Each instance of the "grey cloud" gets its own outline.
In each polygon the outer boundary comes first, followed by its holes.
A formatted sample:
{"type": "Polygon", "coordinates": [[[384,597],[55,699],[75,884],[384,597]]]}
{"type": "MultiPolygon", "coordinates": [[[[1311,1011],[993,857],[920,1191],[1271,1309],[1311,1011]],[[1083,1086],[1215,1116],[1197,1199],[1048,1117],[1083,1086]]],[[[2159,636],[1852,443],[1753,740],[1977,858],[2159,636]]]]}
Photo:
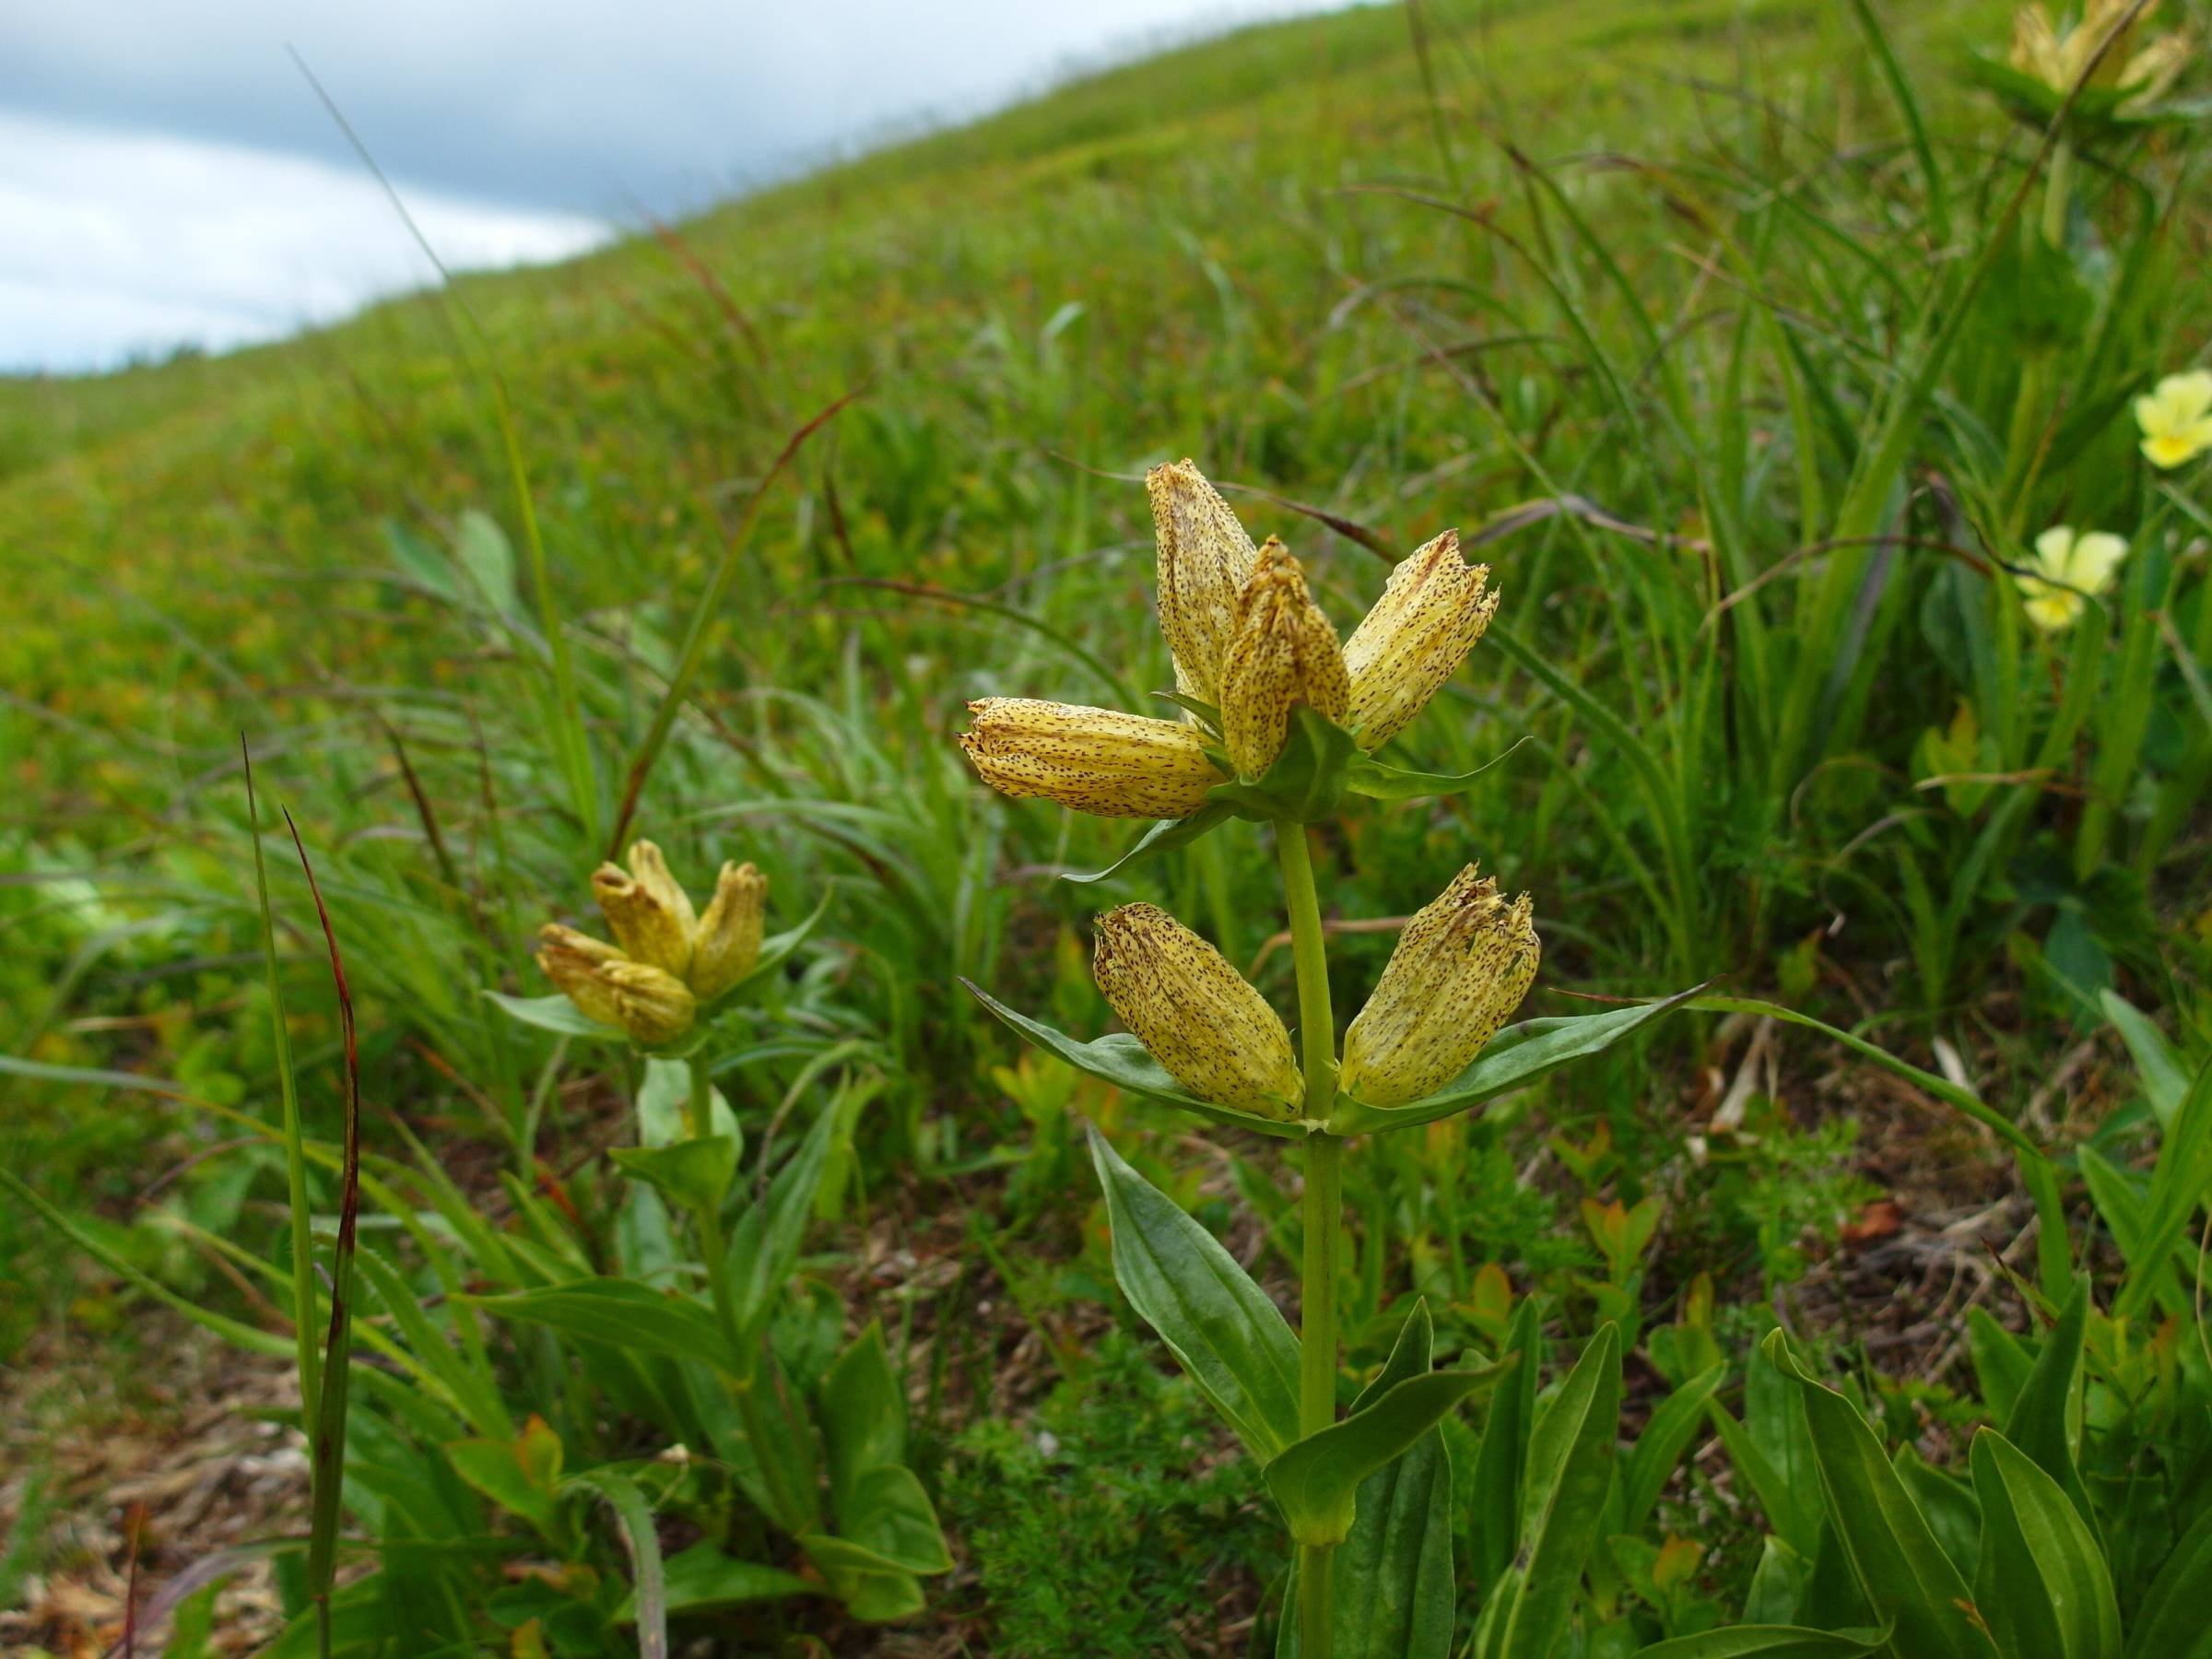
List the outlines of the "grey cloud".
{"type": "Polygon", "coordinates": [[[788,170],[837,144],[926,113],[958,114],[1001,98],[1069,56],[1131,43],[1147,33],[1303,8],[1294,0],[1112,0],[1086,6],[965,0],[932,6],[860,0],[706,5],[652,0],[617,6],[568,0],[397,0],[377,7],[236,0],[218,6],[85,1],[15,7],[0,65],[0,108],[129,130],[173,134],[342,161],[347,150],[285,53],[295,45],[393,177],[488,200],[627,218],[635,206],[667,214],[788,170]]]}

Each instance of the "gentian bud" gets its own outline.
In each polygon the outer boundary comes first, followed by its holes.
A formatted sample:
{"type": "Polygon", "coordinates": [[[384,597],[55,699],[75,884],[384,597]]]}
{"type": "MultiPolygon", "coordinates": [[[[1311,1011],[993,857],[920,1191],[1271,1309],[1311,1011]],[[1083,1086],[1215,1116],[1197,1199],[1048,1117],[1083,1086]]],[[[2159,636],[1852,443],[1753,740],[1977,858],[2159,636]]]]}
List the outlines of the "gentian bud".
{"type": "Polygon", "coordinates": [[[630,959],[622,950],[567,927],[550,924],[540,932],[539,965],[560,991],[589,1018],[622,1028],[638,1043],[653,1048],[674,1041],[692,1026],[697,1006],[690,989],[678,978],[657,966],[630,959]]]}
{"type": "Polygon", "coordinates": [[[1447,530],[1395,566],[1382,596],[1344,646],[1343,653],[1349,678],[1349,718],[1361,748],[1372,752],[1402,730],[1459,667],[1487,628],[1498,606],[1498,594],[1485,590],[1489,567],[1467,564],[1459,550],[1455,531],[1447,530]]]}
{"type": "Polygon", "coordinates": [[[1178,689],[1208,704],[1219,705],[1221,666],[1237,627],[1239,594],[1253,573],[1260,556],[1233,512],[1188,459],[1149,470],[1147,478],[1158,544],[1158,606],[1161,629],[1171,650],[1178,689]]]}
{"type": "Polygon", "coordinates": [[[689,976],[690,988],[700,1002],[712,1001],[750,971],[759,958],[764,930],[767,879],[751,862],[739,865],[725,862],[722,866],[713,898],[697,927],[689,976]]]}
{"type": "Polygon", "coordinates": [[[690,900],[672,876],[656,844],[641,840],[632,844],[628,872],[612,863],[603,864],[591,878],[594,894],[618,941],[629,956],[681,979],[688,975],[697,920],[690,900]]]}
{"type": "Polygon", "coordinates": [[[1295,1121],[1300,1114],[1303,1080],[1285,1027],[1265,998],[1208,943],[1153,905],[1139,903],[1119,907],[1096,920],[1094,973],[1100,988],[1122,1021],[1162,1066],[1194,1095],[1209,1102],[1277,1121],[1295,1121]]]}
{"type": "Polygon", "coordinates": [[[959,739],[984,782],[1010,797],[1041,797],[1101,817],[1181,818],[1205,806],[1206,790],[1226,780],[1206,754],[1201,735],[1190,725],[1097,708],[1023,699],[990,698],[971,702],[971,728],[959,739]]]}
{"type": "Polygon", "coordinates": [[[1350,696],[1345,660],[1334,629],[1312,599],[1299,561],[1272,536],[1261,550],[1255,571],[1239,595],[1239,624],[1223,663],[1219,702],[1224,746],[1241,775],[1256,778],[1267,771],[1283,747],[1293,705],[1303,702],[1334,723],[1346,720],[1350,696]]]}
{"type": "Polygon", "coordinates": [[[1396,1107],[1431,1094],[1463,1071],[1516,1008],[1533,982],[1542,951],[1526,894],[1508,903],[1472,864],[1407,924],[1368,1003],[1347,1029],[1340,1088],[1369,1107],[1396,1107]]]}

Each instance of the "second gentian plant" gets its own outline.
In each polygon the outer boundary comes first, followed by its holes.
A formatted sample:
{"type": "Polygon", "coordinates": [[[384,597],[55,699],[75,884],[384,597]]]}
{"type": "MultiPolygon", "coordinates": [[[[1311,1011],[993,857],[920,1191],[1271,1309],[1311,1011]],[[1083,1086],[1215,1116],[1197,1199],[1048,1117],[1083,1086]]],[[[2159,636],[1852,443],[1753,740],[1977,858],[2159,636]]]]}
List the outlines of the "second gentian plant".
{"type": "Polygon", "coordinates": [[[1312,599],[1300,561],[1276,538],[1256,547],[1229,505],[1187,459],[1147,475],[1158,540],[1158,615],[1173,659],[1178,720],[1010,697],[976,700],[962,745],[984,782],[1012,797],[1039,797],[1093,815],[1158,820],[1112,869],[1240,818],[1273,835],[1295,962],[1298,1043],[1276,1009],[1211,944],[1154,904],[1126,904],[1097,917],[1094,975],[1126,1031],[1082,1041],[975,993],[997,1018],[1041,1049],[1131,1093],[1301,1145],[1303,1241],[1298,1331],[1221,1245],[1093,1134],[1092,1153],[1108,1201],[1116,1276],[1124,1292],[1254,1456],[1297,1547],[1279,1653],[1324,1659],[1340,1649],[1442,1656],[1453,1630],[1450,1470],[1436,1424],[1506,1367],[1432,1371],[1430,1319],[1417,1304],[1384,1366],[1341,1414],[1336,1309],[1347,1139],[1420,1124],[1465,1111],[1621,1038],[1680,999],[1507,1025],[1532,985],[1542,952],[1529,897],[1505,898],[1473,861],[1407,923],[1376,986],[1338,1042],[1309,830],[1335,817],[1348,794],[1400,802],[1466,790],[1479,777],[1404,771],[1373,757],[1418,715],[1478,642],[1500,603],[1486,566],[1468,564],[1449,530],[1396,565],[1369,616],[1343,641],[1312,599]]]}

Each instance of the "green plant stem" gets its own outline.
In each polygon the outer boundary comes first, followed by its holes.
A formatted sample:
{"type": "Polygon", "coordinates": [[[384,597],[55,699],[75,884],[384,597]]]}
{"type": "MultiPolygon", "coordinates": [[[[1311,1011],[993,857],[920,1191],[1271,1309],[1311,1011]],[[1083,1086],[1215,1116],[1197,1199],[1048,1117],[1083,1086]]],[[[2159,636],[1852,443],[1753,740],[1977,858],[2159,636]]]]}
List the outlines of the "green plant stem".
{"type": "MultiPolygon", "coordinates": [[[[2006,504],[2006,531],[2016,541],[2025,534],[2027,510],[2037,467],[2053,369],[2053,347],[2046,344],[2033,347],[2023,362],[2007,438],[2006,471],[2003,485],[2006,504]]],[[[2072,150],[2063,140],[2053,148],[2044,181],[2044,192],[2039,223],[2024,232],[2064,254],[2072,179],[2072,150]]]]}
{"type": "MultiPolygon", "coordinates": [[[[1300,1347],[1300,1434],[1308,1437],[1331,1426],[1335,1419],[1336,1300],[1341,1230],[1343,1140],[1318,1129],[1306,1141],[1302,1206],[1303,1237],[1300,1347]]],[[[1325,1118],[1335,1091],[1335,1053],[1324,938],[1308,844],[1301,825],[1278,825],[1277,847],[1293,942],[1305,1084],[1304,1113],[1311,1121],[1325,1118]]],[[[1299,1546],[1299,1610],[1302,1659],[1330,1659],[1333,1635],[1331,1595],[1333,1546],[1299,1546]]]]}
{"type": "MultiPolygon", "coordinates": [[[[739,1335],[718,1202],[698,1205],[693,1213],[715,1312],[725,1339],[735,1356],[739,1335]]],[[[702,1053],[693,1053],[687,1062],[689,1075],[688,1122],[692,1137],[703,1139],[712,1134],[712,1087],[709,1067],[702,1053]]]]}
{"type": "MultiPolygon", "coordinates": [[[[783,1471],[771,1452],[773,1441],[758,1397],[758,1370],[755,1357],[745,1352],[718,1203],[697,1206],[694,1217],[716,1317],[729,1352],[735,1384],[733,1392],[760,1478],[777,1512],[775,1519],[790,1532],[803,1531],[810,1517],[810,1508],[798,1502],[782,1479],[783,1471]]],[[[692,1136],[701,1139],[712,1134],[712,1082],[705,1054],[694,1053],[688,1060],[689,1084],[688,1120],[692,1136]]]]}

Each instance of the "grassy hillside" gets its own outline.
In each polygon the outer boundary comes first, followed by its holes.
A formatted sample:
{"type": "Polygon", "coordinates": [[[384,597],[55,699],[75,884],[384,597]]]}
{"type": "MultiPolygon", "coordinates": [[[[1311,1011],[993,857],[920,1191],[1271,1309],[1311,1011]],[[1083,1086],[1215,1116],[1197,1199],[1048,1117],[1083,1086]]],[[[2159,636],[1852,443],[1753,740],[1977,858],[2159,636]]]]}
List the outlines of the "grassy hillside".
{"type": "MultiPolygon", "coordinates": [[[[0,1307],[0,1347],[33,1368],[181,1340],[168,1323],[137,1326],[125,1266],[272,1328],[276,1312],[234,1257],[279,1259],[285,1160],[250,1122],[273,1123],[276,1060],[261,978],[241,734],[263,798],[293,1039],[311,1135],[335,1135],[338,1030],[313,914],[269,803],[288,807],[316,864],[358,998],[371,1155],[403,1161],[424,1140],[495,1209],[553,1179],[590,1183],[638,1080],[487,1002],[546,984],[529,955],[536,925],[582,906],[586,876],[626,820],[685,871],[750,857],[770,874],[778,926],[831,899],[774,1032],[723,1077],[749,1124],[834,1053],[870,1080],[842,1198],[824,1204],[824,1258],[878,1302],[927,1382],[916,1437],[962,1544],[946,1628],[982,1652],[1061,1652],[1034,1582],[1055,1547],[991,1514],[997,1479],[1051,1485],[1024,1445],[989,1438],[1036,1410],[1134,1483],[1117,1500],[1199,1504],[1159,1447],[1121,1446],[1081,1359],[1112,1300],[1071,1148],[1077,1109],[1141,1138],[1215,1228],[1287,1252],[1277,1159],[1247,1136],[1217,1169],[1163,1115],[1041,1072],[955,984],[960,976],[1089,1033],[1109,1018],[1083,966],[1089,915],[1110,902],[1155,898],[1202,929],[1288,1007],[1265,847],[1243,825],[1096,888],[1051,878],[1112,862],[1131,829],[979,790],[952,741],[968,699],[1020,694],[1144,709],[1172,680],[1151,614],[1145,467],[1186,453],[1305,560],[1323,608],[1342,628],[1379,592],[1385,559],[1455,524],[1504,594],[1499,625],[1393,758],[1441,773],[1520,745],[1478,791],[1397,815],[1369,811],[1320,837],[1346,986],[1365,986],[1388,953],[1365,924],[1425,903],[1468,858],[1534,897],[1547,947],[1531,1014],[1722,980],[1879,1043],[1925,1069],[1917,1083],[1819,1040],[1712,1016],[1686,1018],[1471,1129],[1440,1126],[1426,1162],[1376,1156],[1367,1311],[1412,1287],[1480,1345],[1474,1273],[1491,1263],[1545,1297],[1563,1333],[1643,1308],[1655,1330],[1699,1274],[1719,1283],[1734,1347],[1808,1273],[1806,1329],[1908,1348],[1899,1374],[1975,1410],[1924,1329],[1926,1288],[1854,1288],[1845,1258],[1884,1198],[1929,1235],[1975,1206],[2025,1227],[2030,1206],[2003,1143],[1941,1103],[1943,1081],[2066,1156],[2091,1140],[2112,1169],[2148,1166],[2133,1067],[2146,1051],[2115,1000],[2167,1033],[2177,1065],[2202,1057],[2212,938],[2203,884],[2211,754],[2202,472],[2152,476],[2127,401],[2202,359],[2211,229],[2183,128],[2039,181],[2038,130],[2012,121],[1959,73],[1967,45],[2002,43],[2007,8],[1884,6],[1897,81],[1849,9],[1806,0],[1395,6],[1249,29],[1087,79],[557,267],[473,276],[280,345],[83,380],[0,382],[0,1158],[115,1253],[104,1269],[56,1249],[46,1223],[0,1207],[0,1269],[32,1293],[0,1307]],[[2056,523],[2136,539],[2114,586],[2068,631],[2023,621],[2017,572],[2056,523]],[[1665,1195],[1646,1276],[1603,1277],[1582,1200],[1665,1195]],[[665,748],[651,746],[688,629],[704,629],[665,748]],[[879,1292],[892,1250],[964,1264],[879,1292]],[[994,1358],[1019,1353],[1019,1399],[994,1391],[994,1358]]],[[[1262,1601],[1249,1535],[1134,1550],[1127,1605],[1262,1601]]],[[[1704,1587],[1735,1618],[1756,1554],[1719,1548],[1704,1587]]],[[[2088,1198],[2067,1188],[2086,1261],[2100,1250],[2088,1198]]],[[[1105,1400],[1155,1386],[1111,1355],[1105,1400]]]]}

